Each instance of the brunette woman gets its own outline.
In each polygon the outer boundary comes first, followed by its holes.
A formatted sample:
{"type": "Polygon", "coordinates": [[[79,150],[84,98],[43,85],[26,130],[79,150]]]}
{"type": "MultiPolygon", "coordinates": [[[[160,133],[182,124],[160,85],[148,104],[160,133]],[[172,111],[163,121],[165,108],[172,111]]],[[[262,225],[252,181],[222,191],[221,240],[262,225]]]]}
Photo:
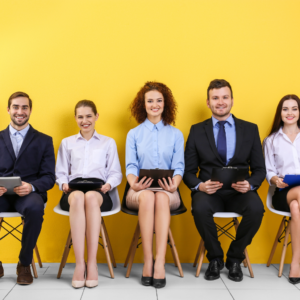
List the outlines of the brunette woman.
{"type": "Polygon", "coordinates": [[[64,193],[61,199],[60,205],[62,209],[70,212],[69,216],[71,229],[72,240],[76,261],[76,265],[72,281],[72,287],[79,288],[84,286],[91,287],[98,286],[97,252],[101,221],[101,211],[108,211],[112,209],[112,201],[108,192],[120,184],[122,179],[122,175],[115,141],[111,138],[98,134],[94,128],[99,116],[95,105],[92,101],[86,100],[82,100],[77,103],[75,107],[75,119],[80,130],[78,134],[63,139],[58,152],[56,168],[56,182],[64,193]],[[84,179],[89,179],[90,181],[97,182],[103,181],[104,183],[100,189],[96,190],[82,192],[78,190],[73,190],[69,188],[69,183],[80,181],[84,179]],[[85,243],[85,238],[87,242],[87,265],[84,259],[85,243]]]}
{"type": "Polygon", "coordinates": [[[172,92],[165,84],[157,82],[147,82],[140,90],[137,94],[131,105],[131,113],[140,125],[130,131],[127,136],[126,147],[126,175],[130,188],[126,197],[126,203],[129,209],[138,210],[139,222],[141,233],[144,256],[144,263],[142,279],[142,285],[152,285],[157,288],[164,287],[166,283],[164,266],[170,220],[170,211],[178,208],[180,204],[180,199],[177,189],[182,179],[184,171],[184,141],[182,133],[177,129],[169,124],[175,124],[177,107],[172,92]],[[139,169],[156,169],[154,168],[175,170],[172,178],[159,180],[160,190],[146,190],[151,186],[153,179],[145,177],[139,181],[139,169]],[[153,258],[152,246],[153,238],[153,229],[155,229],[156,241],[156,253],[155,264],[153,258]]]}
{"type": "Polygon", "coordinates": [[[291,212],[291,230],[292,250],[293,254],[290,269],[289,282],[293,284],[300,283],[300,195],[300,186],[289,187],[283,180],[285,174],[300,174],[300,122],[299,118],[300,102],[299,98],[295,95],[285,95],[280,101],[278,105],[270,134],[265,140],[264,145],[265,158],[267,173],[266,177],[270,185],[276,185],[276,189],[272,201],[273,206],[277,210],[291,212]]]}

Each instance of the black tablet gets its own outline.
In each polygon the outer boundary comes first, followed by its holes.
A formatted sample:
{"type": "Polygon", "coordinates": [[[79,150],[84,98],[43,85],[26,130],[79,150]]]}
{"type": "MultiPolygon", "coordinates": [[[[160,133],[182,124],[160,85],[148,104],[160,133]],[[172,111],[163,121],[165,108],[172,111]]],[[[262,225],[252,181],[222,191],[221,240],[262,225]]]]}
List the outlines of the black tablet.
{"type": "Polygon", "coordinates": [[[153,180],[152,184],[151,184],[150,188],[161,188],[158,183],[158,179],[162,179],[165,178],[168,182],[168,177],[170,177],[172,179],[174,172],[174,170],[158,169],[140,169],[139,177],[139,181],[144,177],[146,176],[147,178],[151,177],[153,180]]]}
{"type": "Polygon", "coordinates": [[[95,182],[88,180],[80,180],[82,181],[73,182],[69,182],[69,188],[76,190],[84,191],[88,191],[98,189],[96,188],[101,188],[103,184],[102,182],[95,182]]]}

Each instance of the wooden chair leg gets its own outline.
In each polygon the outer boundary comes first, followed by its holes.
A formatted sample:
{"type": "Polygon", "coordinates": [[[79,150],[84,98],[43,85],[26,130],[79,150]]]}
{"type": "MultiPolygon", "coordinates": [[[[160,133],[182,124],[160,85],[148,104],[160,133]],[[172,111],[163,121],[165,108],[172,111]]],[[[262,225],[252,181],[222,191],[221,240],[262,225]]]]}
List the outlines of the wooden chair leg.
{"type": "MultiPolygon", "coordinates": [[[[107,261],[108,267],[110,272],[111,278],[114,278],[114,274],[111,261],[109,250],[108,244],[106,239],[106,235],[104,229],[104,225],[103,227],[101,223],[100,233],[101,232],[102,239],[104,248],[107,261]]],[[[103,223],[103,219],[102,217],[102,221],[103,223]]]]}
{"type": "MultiPolygon", "coordinates": [[[[248,268],[250,275],[251,278],[254,278],[254,274],[252,268],[248,254],[247,249],[245,249],[244,252],[245,256],[246,264],[244,263],[245,268],[247,265],[248,267],[248,268]]],[[[235,227],[236,233],[239,225],[239,222],[237,218],[233,218],[235,225],[235,227]]]]}
{"type": "Polygon", "coordinates": [[[34,258],[32,258],[32,266],[34,277],[34,278],[38,278],[38,276],[37,272],[34,258]]]}
{"type": "MultiPolygon", "coordinates": [[[[205,250],[206,252],[204,241],[200,249],[200,256],[198,266],[196,272],[196,277],[199,277],[202,266],[205,253],[205,250]]],[[[200,241],[202,242],[204,240],[200,241]]],[[[201,246],[201,242],[200,244],[201,246]]]]}
{"type": "Polygon", "coordinates": [[[103,217],[102,219],[102,224],[106,239],[108,246],[109,254],[110,252],[110,257],[112,261],[112,263],[115,269],[117,267],[115,259],[111,245],[108,234],[104,221],[103,217]]]}
{"type": "Polygon", "coordinates": [[[286,229],[284,241],[283,245],[281,258],[280,263],[279,271],[278,276],[281,277],[282,275],[284,264],[285,257],[286,253],[287,245],[288,247],[288,242],[290,231],[290,222],[289,220],[288,225],[286,229]]]}
{"type": "Polygon", "coordinates": [[[243,264],[246,269],[248,265],[247,262],[246,257],[243,261],[243,264]]]}
{"type": "Polygon", "coordinates": [[[40,267],[40,268],[44,267],[42,265],[42,263],[38,249],[37,245],[36,244],[34,251],[35,249],[35,253],[40,267]]]}
{"type": "Polygon", "coordinates": [[[135,232],[133,241],[132,246],[130,253],[130,256],[128,262],[128,266],[126,274],[126,278],[128,278],[130,275],[131,270],[135,254],[137,246],[140,233],[139,221],[137,224],[135,232]]]}
{"type": "Polygon", "coordinates": [[[195,258],[194,265],[193,263],[193,267],[197,267],[196,266],[199,260],[200,254],[201,249],[204,242],[201,238],[199,245],[195,258]]]}
{"type": "Polygon", "coordinates": [[[275,241],[274,241],[272,249],[267,263],[267,267],[269,267],[271,263],[273,257],[277,246],[278,244],[278,240],[282,232],[286,217],[283,217],[283,218],[280,224],[279,229],[275,238],[275,241]]]}
{"type": "Polygon", "coordinates": [[[65,247],[62,257],[62,258],[59,269],[57,276],[58,280],[61,276],[62,270],[64,267],[66,263],[70,249],[71,237],[71,231],[70,229],[69,233],[65,247]]]}
{"type": "Polygon", "coordinates": [[[175,267],[178,267],[175,257],[174,250],[171,244],[170,243],[170,247],[173,259],[175,267]]]}
{"type": "Polygon", "coordinates": [[[131,242],[130,247],[128,251],[126,259],[124,265],[124,267],[128,267],[127,266],[132,250],[133,246],[135,239],[135,238],[137,227],[136,228],[134,232],[133,237],[131,242]]]}
{"type": "Polygon", "coordinates": [[[176,263],[178,267],[179,272],[181,277],[185,277],[184,276],[181,265],[178,254],[174,240],[172,235],[171,228],[169,228],[169,239],[174,252],[174,255],[176,263]]]}

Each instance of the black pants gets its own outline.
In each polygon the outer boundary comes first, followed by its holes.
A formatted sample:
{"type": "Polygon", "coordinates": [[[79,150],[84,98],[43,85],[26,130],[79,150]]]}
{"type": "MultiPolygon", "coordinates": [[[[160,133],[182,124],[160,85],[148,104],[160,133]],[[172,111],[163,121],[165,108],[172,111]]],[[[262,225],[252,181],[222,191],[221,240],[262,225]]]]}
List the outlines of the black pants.
{"type": "Polygon", "coordinates": [[[207,257],[209,261],[218,258],[223,260],[224,254],[219,241],[218,240],[217,229],[212,215],[217,212],[234,212],[242,215],[243,217],[236,234],[236,239],[231,244],[227,253],[226,267],[228,267],[234,262],[241,263],[244,259],[244,249],[251,243],[252,239],[260,227],[264,212],[264,207],[261,200],[255,191],[250,191],[244,194],[238,192],[234,190],[223,190],[211,195],[209,195],[203,192],[194,192],[192,195],[192,212],[196,226],[203,240],[204,240],[207,251],[207,257]]]}
{"type": "Polygon", "coordinates": [[[44,200],[40,194],[33,192],[26,196],[22,197],[15,195],[4,195],[0,197],[0,212],[17,212],[24,216],[24,224],[22,238],[22,246],[19,257],[21,264],[27,266],[31,264],[33,256],[33,251],[40,233],[42,225],[44,212],[44,200]]]}

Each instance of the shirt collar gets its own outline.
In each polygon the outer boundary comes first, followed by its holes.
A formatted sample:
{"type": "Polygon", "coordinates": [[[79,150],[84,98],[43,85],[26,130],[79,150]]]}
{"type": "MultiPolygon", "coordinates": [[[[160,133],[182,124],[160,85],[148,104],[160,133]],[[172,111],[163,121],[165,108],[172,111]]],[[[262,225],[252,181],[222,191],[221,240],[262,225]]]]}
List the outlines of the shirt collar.
{"type": "Polygon", "coordinates": [[[147,117],[145,121],[144,120],[144,124],[151,132],[155,127],[155,125],[157,129],[160,130],[164,127],[163,120],[162,120],[156,124],[154,124],[150,121],[149,120],[147,117]]]}
{"type": "MultiPolygon", "coordinates": [[[[226,120],[231,127],[234,123],[234,120],[232,114],[230,114],[230,116],[225,120],[225,122],[226,120]]],[[[218,120],[214,117],[212,116],[213,127],[217,126],[215,125],[218,124],[219,120],[218,120]]]]}
{"type": "MultiPolygon", "coordinates": [[[[101,135],[96,132],[96,131],[95,129],[92,137],[93,138],[95,138],[100,140],[101,135]]],[[[80,131],[79,132],[76,136],[75,138],[77,142],[78,139],[84,139],[85,140],[81,134],[80,131]]]]}
{"type": "Polygon", "coordinates": [[[11,135],[15,135],[16,132],[18,132],[22,135],[23,139],[26,135],[30,127],[29,123],[24,129],[23,129],[19,131],[12,127],[10,123],[9,128],[9,130],[11,135]]]}

